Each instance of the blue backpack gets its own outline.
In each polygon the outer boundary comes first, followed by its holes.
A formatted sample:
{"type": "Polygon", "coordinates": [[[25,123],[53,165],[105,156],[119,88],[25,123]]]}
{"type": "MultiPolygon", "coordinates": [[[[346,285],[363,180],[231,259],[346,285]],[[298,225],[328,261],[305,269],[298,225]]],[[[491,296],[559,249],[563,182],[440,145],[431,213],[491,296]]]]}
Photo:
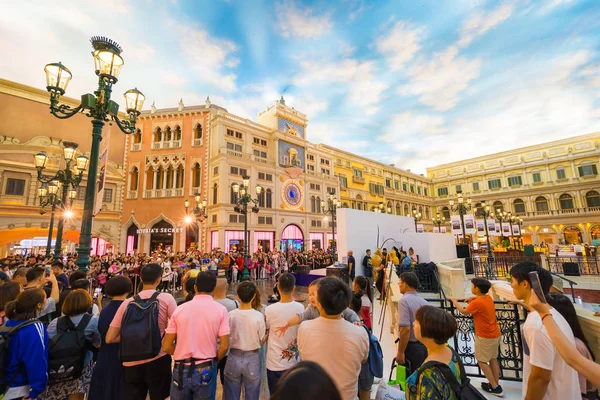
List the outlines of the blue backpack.
{"type": "Polygon", "coordinates": [[[375,335],[365,326],[363,325],[368,334],[369,338],[369,350],[368,361],[369,369],[372,375],[378,378],[383,378],[383,353],[379,342],[375,335]]]}

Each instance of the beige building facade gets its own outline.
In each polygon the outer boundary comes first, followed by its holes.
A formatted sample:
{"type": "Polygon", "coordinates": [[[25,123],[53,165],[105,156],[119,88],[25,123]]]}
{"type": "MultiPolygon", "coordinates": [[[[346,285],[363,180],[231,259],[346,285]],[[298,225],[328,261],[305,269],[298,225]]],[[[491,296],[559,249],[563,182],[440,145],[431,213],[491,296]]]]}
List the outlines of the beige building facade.
{"type": "Polygon", "coordinates": [[[600,160],[600,132],[555,141],[428,168],[427,175],[431,180],[434,208],[449,219],[450,211],[448,205],[449,200],[456,197],[457,192],[462,192],[464,197],[471,197],[474,208],[484,201],[496,210],[510,211],[524,220],[523,231],[524,243],[538,244],[542,242],[558,244],[590,243],[600,239],[600,179],[598,175],[600,160]]]}

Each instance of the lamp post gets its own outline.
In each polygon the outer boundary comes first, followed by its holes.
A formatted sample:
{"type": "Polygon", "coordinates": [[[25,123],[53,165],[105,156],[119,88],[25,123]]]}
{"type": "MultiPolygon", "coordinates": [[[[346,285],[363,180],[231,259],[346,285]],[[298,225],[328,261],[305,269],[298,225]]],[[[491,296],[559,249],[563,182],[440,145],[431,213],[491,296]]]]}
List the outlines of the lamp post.
{"type": "Polygon", "coordinates": [[[517,238],[518,250],[522,250],[521,237],[522,236],[521,231],[521,227],[523,224],[523,219],[519,217],[513,216],[512,223],[518,226],[519,228],[519,234],[517,238]]]}
{"type": "Polygon", "coordinates": [[[495,217],[499,224],[500,224],[501,240],[503,243],[504,239],[503,228],[502,223],[507,221],[508,219],[508,214],[505,210],[504,213],[499,207],[496,211],[495,217]]]}
{"type": "Polygon", "coordinates": [[[374,211],[378,213],[386,213],[391,214],[392,212],[392,208],[390,207],[385,208],[384,203],[381,201],[380,201],[377,207],[374,208],[374,211]]]}
{"type": "Polygon", "coordinates": [[[457,203],[455,207],[454,200],[450,200],[449,203],[451,210],[459,213],[461,222],[463,236],[464,244],[467,244],[465,227],[464,220],[464,216],[467,212],[471,210],[471,202],[472,202],[471,198],[467,198],[466,205],[463,197],[462,192],[457,192],[457,203]]]}
{"type": "Polygon", "coordinates": [[[206,207],[207,203],[206,199],[202,200],[200,193],[196,193],[194,197],[195,202],[196,206],[190,212],[189,208],[190,204],[189,200],[186,199],[184,202],[186,213],[185,222],[189,224],[195,221],[197,226],[196,240],[197,246],[197,250],[199,250],[200,244],[200,223],[204,221],[207,216],[206,211],[206,207]]]}
{"type": "Polygon", "coordinates": [[[75,155],[78,143],[64,141],[63,155],[65,160],[65,168],[58,170],[53,176],[44,176],[43,172],[46,167],[48,157],[43,151],[34,156],[34,161],[37,172],[37,179],[43,186],[38,189],[39,204],[43,208],[47,206],[51,206],[51,216],[47,246],[46,251],[46,257],[50,256],[51,241],[56,207],[60,205],[63,213],[59,219],[57,229],[57,237],[55,245],[54,259],[59,261],[62,245],[62,238],[65,214],[67,210],[67,197],[70,200],[69,207],[76,195],[76,191],[83,177],[84,172],[88,162],[88,158],[82,155],[76,158],[75,155]]]}
{"type": "Polygon", "coordinates": [[[92,51],[95,67],[95,72],[98,77],[98,86],[93,94],[85,94],[81,96],[81,104],[74,108],[64,104],[59,104],[60,95],[64,95],[72,75],[68,68],[60,63],[52,63],[45,66],[47,89],[50,94],[50,112],[59,119],[67,119],[81,112],[92,119],[92,141],[86,191],[79,242],[77,264],[80,270],[87,271],[91,247],[92,225],[98,168],[99,148],[102,137],[102,130],[105,123],[111,120],[126,134],[131,134],[135,132],[136,118],[140,113],[145,97],[138,89],[131,89],[125,92],[126,109],[129,119],[121,121],[118,117],[119,106],[115,101],[111,100],[112,86],[117,82],[119,74],[124,62],[121,56],[122,49],[115,41],[102,37],[91,37],[92,51]]]}
{"type": "Polygon", "coordinates": [[[324,200],[321,200],[321,207],[324,214],[331,214],[332,224],[332,245],[331,243],[333,261],[334,265],[337,260],[336,253],[336,248],[335,229],[337,212],[337,208],[341,207],[341,202],[333,194],[329,194],[329,197],[327,201],[327,210],[325,207],[326,205],[324,200]]]}
{"type": "Polygon", "coordinates": [[[413,216],[415,227],[415,232],[417,232],[417,223],[422,220],[422,216],[420,212],[417,212],[417,210],[413,210],[413,216]]]}
{"type": "MultiPolygon", "coordinates": [[[[239,195],[233,210],[243,215],[244,215],[244,268],[241,277],[241,281],[251,280],[247,264],[248,256],[248,241],[249,237],[248,226],[248,206],[252,203],[251,212],[255,213],[259,213],[258,203],[258,199],[253,199],[249,191],[249,184],[250,176],[243,176],[243,183],[241,187],[238,183],[233,185],[233,192],[239,195]]],[[[258,184],[255,189],[257,196],[260,196],[263,188],[258,184]]]]}
{"type": "Polygon", "coordinates": [[[481,204],[481,208],[479,211],[479,215],[483,217],[484,219],[484,225],[486,234],[487,250],[488,262],[493,258],[493,254],[491,250],[490,238],[489,237],[488,226],[487,221],[489,217],[493,218],[494,216],[493,212],[491,212],[491,208],[488,204],[487,206],[485,201],[484,200],[481,204]]]}
{"type": "Polygon", "coordinates": [[[445,223],[445,217],[441,217],[440,214],[441,213],[436,213],[436,217],[433,220],[433,224],[438,226],[438,232],[441,233],[441,225],[445,223]]]}

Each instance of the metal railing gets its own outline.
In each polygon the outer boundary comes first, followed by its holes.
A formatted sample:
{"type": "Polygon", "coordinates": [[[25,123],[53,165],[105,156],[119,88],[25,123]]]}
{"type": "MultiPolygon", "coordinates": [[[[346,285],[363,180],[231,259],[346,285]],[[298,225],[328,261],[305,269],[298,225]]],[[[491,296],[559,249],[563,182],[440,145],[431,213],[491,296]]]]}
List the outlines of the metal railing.
{"type": "Polygon", "coordinates": [[[491,258],[484,256],[465,258],[465,271],[470,274],[471,273],[478,277],[483,277],[487,279],[501,279],[510,276],[510,269],[515,265],[524,262],[532,262],[541,266],[540,257],[539,255],[537,256],[496,256],[491,258]]]}
{"type": "Polygon", "coordinates": [[[546,268],[551,272],[568,276],[593,275],[598,275],[600,270],[599,261],[597,257],[582,256],[568,257],[560,257],[546,256],[546,268]]]}
{"type": "MultiPolygon", "coordinates": [[[[502,336],[500,344],[498,360],[500,367],[500,380],[522,381],[523,359],[523,344],[521,328],[526,316],[526,312],[521,312],[517,305],[502,301],[495,301],[496,316],[502,336]]],[[[452,346],[463,362],[468,376],[485,377],[478,365],[475,355],[475,335],[472,315],[463,315],[455,308],[451,301],[444,298],[425,298],[429,303],[449,312],[455,317],[457,324],[457,331],[452,340],[452,346]]]]}

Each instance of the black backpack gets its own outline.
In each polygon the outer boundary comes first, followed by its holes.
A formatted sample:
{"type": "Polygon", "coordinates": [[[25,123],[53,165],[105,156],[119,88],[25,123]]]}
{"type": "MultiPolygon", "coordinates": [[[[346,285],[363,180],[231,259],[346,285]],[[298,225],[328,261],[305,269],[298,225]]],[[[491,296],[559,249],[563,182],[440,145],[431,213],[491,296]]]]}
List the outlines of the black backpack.
{"type": "Polygon", "coordinates": [[[8,351],[11,339],[19,330],[27,326],[32,325],[40,321],[33,319],[24,322],[14,327],[0,326],[0,394],[4,394],[14,382],[18,374],[18,370],[14,372],[14,376],[7,378],[6,374],[6,370],[8,367],[8,351]]]}
{"type": "Polygon", "coordinates": [[[121,322],[120,339],[120,357],[122,362],[140,361],[153,358],[157,356],[161,350],[162,344],[162,340],[158,323],[159,313],[159,301],[157,297],[160,293],[156,292],[148,299],[141,299],[139,295],[135,296],[133,301],[129,303],[126,309],[121,322]]]}
{"type": "Polygon", "coordinates": [[[48,378],[50,383],[54,383],[74,379],[80,378],[83,372],[85,359],[87,352],[90,348],[84,331],[93,316],[85,313],[76,328],[69,316],[64,316],[57,319],[57,334],[51,339],[49,344],[48,365],[48,378]]]}
{"type": "MultiPolygon", "coordinates": [[[[419,369],[419,374],[425,370],[431,368],[437,368],[443,375],[446,382],[448,383],[459,400],[486,400],[486,397],[481,394],[474,386],[470,384],[470,380],[466,375],[463,364],[459,358],[460,375],[463,381],[459,383],[456,377],[448,365],[437,361],[429,361],[423,364],[419,369]]],[[[419,376],[417,376],[417,382],[419,382],[419,376]]]]}

